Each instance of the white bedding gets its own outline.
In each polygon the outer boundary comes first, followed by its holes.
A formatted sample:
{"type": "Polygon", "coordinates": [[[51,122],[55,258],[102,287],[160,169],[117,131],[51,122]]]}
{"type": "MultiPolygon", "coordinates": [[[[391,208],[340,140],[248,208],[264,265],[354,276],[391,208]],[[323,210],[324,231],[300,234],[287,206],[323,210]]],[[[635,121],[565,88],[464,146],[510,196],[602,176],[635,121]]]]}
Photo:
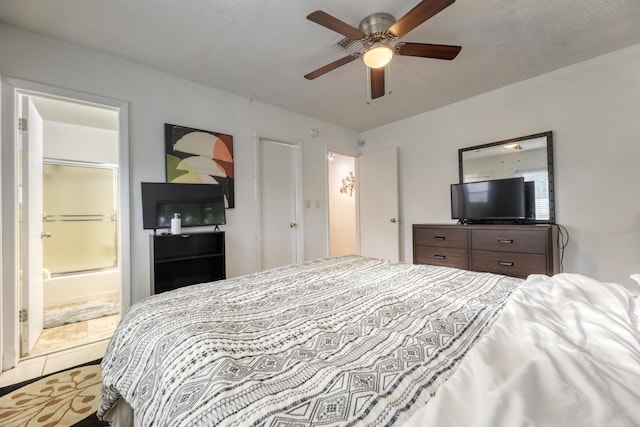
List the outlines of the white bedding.
{"type": "Polygon", "coordinates": [[[623,427],[640,426],[640,349],[636,299],[620,285],[600,282],[580,275],[561,274],[550,278],[538,275],[532,276],[512,294],[501,315],[488,332],[467,354],[457,370],[437,392],[428,404],[416,413],[406,427],[430,426],[445,427],[511,427],[528,426],[623,427]]]}

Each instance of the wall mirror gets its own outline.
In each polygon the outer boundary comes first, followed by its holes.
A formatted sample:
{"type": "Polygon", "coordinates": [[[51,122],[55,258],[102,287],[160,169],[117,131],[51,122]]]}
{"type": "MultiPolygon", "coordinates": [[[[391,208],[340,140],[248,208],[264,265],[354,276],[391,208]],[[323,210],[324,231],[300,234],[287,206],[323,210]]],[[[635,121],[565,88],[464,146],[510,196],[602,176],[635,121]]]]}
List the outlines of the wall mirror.
{"type": "Polygon", "coordinates": [[[535,190],[535,219],[526,220],[527,223],[555,223],[555,214],[553,180],[553,154],[552,131],[501,141],[459,149],[459,178],[461,183],[491,180],[524,176],[525,181],[533,181],[535,190]]]}

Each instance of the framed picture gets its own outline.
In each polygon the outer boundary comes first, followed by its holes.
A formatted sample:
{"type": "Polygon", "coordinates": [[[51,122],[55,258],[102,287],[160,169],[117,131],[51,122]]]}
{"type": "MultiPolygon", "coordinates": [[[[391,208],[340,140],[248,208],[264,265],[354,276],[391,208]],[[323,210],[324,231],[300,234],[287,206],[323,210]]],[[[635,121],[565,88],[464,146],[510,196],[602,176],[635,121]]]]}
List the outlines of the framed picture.
{"type": "Polygon", "coordinates": [[[234,208],[234,171],[233,148],[233,136],[225,134],[170,124],[165,124],[166,179],[169,183],[196,183],[216,185],[222,186],[225,197],[225,205],[229,208],[234,208]]]}

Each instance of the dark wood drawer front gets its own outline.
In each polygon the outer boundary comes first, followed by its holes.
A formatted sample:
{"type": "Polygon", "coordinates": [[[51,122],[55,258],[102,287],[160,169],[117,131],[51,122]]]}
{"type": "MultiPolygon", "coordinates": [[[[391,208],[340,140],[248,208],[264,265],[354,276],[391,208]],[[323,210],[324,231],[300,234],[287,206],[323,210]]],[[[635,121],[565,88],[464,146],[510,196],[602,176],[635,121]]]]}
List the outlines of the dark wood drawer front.
{"type": "Polygon", "coordinates": [[[435,246],[416,246],[414,256],[414,264],[427,264],[451,267],[464,269],[468,269],[468,249],[433,247],[435,246]]]}
{"type": "Polygon", "coordinates": [[[467,230],[460,228],[446,228],[427,227],[423,228],[414,228],[414,244],[440,247],[459,248],[468,248],[467,234],[467,230]]]}
{"type": "Polygon", "coordinates": [[[476,250],[487,250],[539,254],[546,254],[546,234],[544,229],[539,230],[521,230],[507,229],[503,230],[489,229],[484,230],[476,229],[471,229],[471,249],[476,250]]]}
{"type": "Polygon", "coordinates": [[[471,270],[489,272],[525,278],[530,274],[547,274],[547,269],[546,256],[541,254],[531,254],[491,251],[473,250],[471,260],[471,270]]]}

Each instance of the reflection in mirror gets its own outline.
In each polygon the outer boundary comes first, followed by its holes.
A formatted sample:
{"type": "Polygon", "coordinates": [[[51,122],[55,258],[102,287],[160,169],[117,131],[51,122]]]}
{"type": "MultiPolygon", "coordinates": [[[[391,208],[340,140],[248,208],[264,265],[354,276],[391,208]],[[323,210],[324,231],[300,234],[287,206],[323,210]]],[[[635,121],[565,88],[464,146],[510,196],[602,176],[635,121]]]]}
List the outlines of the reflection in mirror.
{"type": "Polygon", "coordinates": [[[526,182],[532,183],[527,185],[531,199],[535,198],[535,211],[527,222],[534,223],[555,223],[555,215],[553,181],[553,168],[552,131],[543,133],[476,146],[459,149],[459,167],[460,183],[473,182],[518,177],[524,177],[526,182]]]}

